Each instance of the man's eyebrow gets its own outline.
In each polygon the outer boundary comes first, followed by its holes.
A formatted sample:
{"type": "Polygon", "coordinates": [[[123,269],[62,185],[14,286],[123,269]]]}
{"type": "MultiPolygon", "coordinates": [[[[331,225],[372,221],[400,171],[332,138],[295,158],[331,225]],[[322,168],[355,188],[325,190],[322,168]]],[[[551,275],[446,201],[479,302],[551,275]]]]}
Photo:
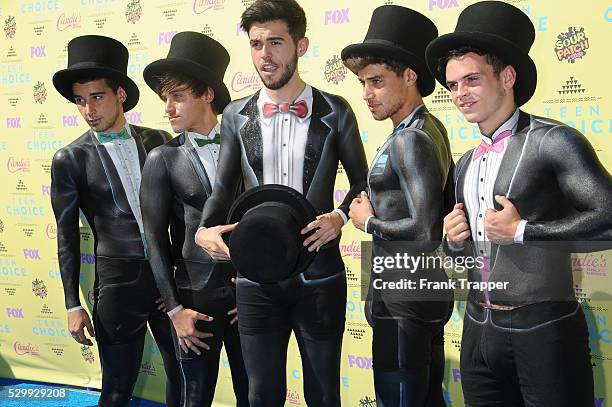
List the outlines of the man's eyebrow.
{"type": "Polygon", "coordinates": [[[458,80],[454,80],[446,81],[447,85],[449,84],[453,84],[470,76],[475,75],[480,75],[480,72],[471,72],[464,75],[460,78],[458,80]]]}

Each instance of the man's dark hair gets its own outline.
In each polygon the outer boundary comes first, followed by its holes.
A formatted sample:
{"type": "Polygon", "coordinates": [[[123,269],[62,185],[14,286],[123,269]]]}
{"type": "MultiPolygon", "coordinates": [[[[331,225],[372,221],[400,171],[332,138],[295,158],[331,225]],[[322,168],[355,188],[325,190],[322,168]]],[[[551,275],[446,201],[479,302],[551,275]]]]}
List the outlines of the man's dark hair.
{"type": "Polygon", "coordinates": [[[409,66],[402,62],[389,58],[367,55],[353,55],[342,62],[351,71],[356,74],[369,65],[374,64],[383,64],[390,70],[394,72],[399,78],[409,66]]]}
{"type": "MultiPolygon", "coordinates": [[[[155,77],[157,82],[156,84],[155,91],[161,99],[163,92],[169,92],[180,87],[184,87],[187,89],[197,98],[201,97],[210,87],[208,84],[201,80],[178,71],[167,71],[155,77]]],[[[211,105],[215,114],[218,113],[218,107],[216,106],[216,102],[213,98],[213,102],[211,105]]]]}
{"type": "Polygon", "coordinates": [[[240,24],[241,28],[248,33],[251,27],[255,23],[263,23],[278,20],[284,21],[288,25],[288,30],[295,44],[299,40],[305,37],[306,27],[306,18],[305,13],[301,6],[294,0],[258,0],[245,10],[242,15],[240,24]]]}
{"type": "Polygon", "coordinates": [[[437,63],[437,69],[439,74],[444,77],[445,76],[446,66],[449,60],[461,57],[469,53],[474,53],[480,56],[484,56],[486,61],[493,69],[494,74],[498,77],[501,72],[508,64],[498,55],[488,51],[476,47],[465,46],[448,51],[437,63]]]}
{"type": "Polygon", "coordinates": [[[116,94],[119,87],[119,83],[114,80],[110,78],[93,76],[80,76],[76,78],[75,77],[74,83],[84,84],[90,82],[98,80],[103,80],[105,83],[107,87],[108,87],[116,94]]]}

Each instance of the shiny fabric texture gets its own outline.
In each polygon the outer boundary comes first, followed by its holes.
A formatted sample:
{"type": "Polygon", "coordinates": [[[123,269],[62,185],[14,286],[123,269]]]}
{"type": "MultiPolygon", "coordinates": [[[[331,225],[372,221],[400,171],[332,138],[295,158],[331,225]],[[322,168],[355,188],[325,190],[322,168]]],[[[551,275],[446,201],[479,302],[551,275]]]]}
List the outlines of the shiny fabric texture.
{"type": "MultiPolygon", "coordinates": [[[[353,198],[365,188],[367,169],[366,158],[354,114],[345,100],[337,96],[326,93],[313,88],[313,103],[304,161],[303,192],[307,200],[311,202],[318,214],[330,212],[334,209],[334,188],[339,162],[341,162],[351,187],[339,207],[348,217],[348,208],[353,198]]],[[[200,226],[210,227],[226,223],[227,215],[238,184],[242,178],[246,190],[263,183],[263,152],[257,104],[259,93],[233,102],[225,109],[221,126],[222,141],[216,179],[212,194],[203,209],[200,226]]],[[[320,278],[335,274],[344,269],[337,238],[325,245],[305,273],[306,279],[320,278]],[[330,255],[320,255],[325,251],[330,250],[330,255]]]]}
{"type": "MultiPolygon", "coordinates": [[[[365,154],[354,114],[344,99],[312,88],[313,102],[304,156],[303,177],[303,194],[319,214],[331,212],[334,208],[334,190],[338,167],[341,162],[350,184],[350,189],[339,207],[348,218],[348,209],[352,199],[366,186],[367,166],[365,154]]],[[[231,103],[224,111],[221,127],[222,140],[216,179],[212,194],[204,206],[200,226],[210,227],[226,223],[228,212],[238,185],[241,179],[246,190],[263,184],[263,144],[257,106],[258,93],[231,103]]],[[[287,343],[291,330],[286,328],[270,333],[243,334],[242,327],[259,323],[242,314],[239,320],[245,364],[249,378],[249,400],[251,406],[283,406],[286,395],[285,379],[287,343]]],[[[306,403],[311,406],[340,406],[339,376],[342,334],[319,337],[318,332],[295,331],[303,361],[304,386],[306,403]]],[[[344,264],[339,252],[339,237],[322,247],[313,262],[300,277],[305,285],[316,284],[324,278],[344,272],[344,264]]],[[[250,304],[251,310],[278,311],[288,308],[289,301],[278,299],[270,302],[250,304]]],[[[340,306],[329,311],[330,315],[343,314],[347,292],[339,292],[335,285],[331,285],[323,295],[336,296],[340,306]]],[[[248,294],[243,298],[240,284],[237,289],[237,301],[240,306],[242,300],[249,301],[256,298],[248,294]]],[[[291,321],[298,323],[307,315],[291,317],[291,321]]],[[[291,307],[299,308],[299,303],[291,307]]]]}
{"type": "MultiPolygon", "coordinates": [[[[545,301],[575,301],[570,252],[589,252],[612,246],[612,177],[600,162],[594,150],[584,135],[572,128],[554,120],[527,114],[521,111],[515,135],[507,139],[508,145],[494,187],[494,195],[504,195],[513,203],[522,218],[528,221],[524,230],[524,244],[492,245],[490,282],[509,282],[508,290],[490,291],[490,301],[495,304],[523,305],[545,301]],[[593,241],[600,241],[595,247],[593,241]]],[[[456,202],[463,202],[464,175],[472,154],[471,149],[458,161],[454,176],[456,202]]],[[[477,255],[468,241],[463,252],[446,251],[455,255],[477,255]]],[[[483,292],[474,290],[470,294],[470,299],[477,302],[484,301],[483,292]]],[[[469,280],[481,281],[479,270],[470,270],[469,280]]],[[[496,210],[502,210],[501,206],[496,203],[496,210]]]]}
{"type": "Polygon", "coordinates": [[[214,397],[218,373],[221,348],[225,346],[231,369],[233,382],[238,406],[248,405],[248,382],[242,357],[237,325],[230,325],[231,317],[226,313],[235,307],[235,286],[230,280],[236,274],[230,263],[214,263],[208,254],[195,244],[194,238],[201,215],[201,210],[211,193],[211,183],[196,150],[187,139],[186,133],[182,133],[166,144],[155,149],[148,155],[143,171],[140,193],[144,227],[149,249],[149,261],[158,287],[169,311],[179,305],[213,317],[211,322],[197,321],[195,329],[215,335],[204,340],[211,348],[197,355],[192,351],[186,353],[180,348],[174,329],[173,334],[177,357],[180,361],[183,384],[183,406],[211,406],[214,397]]]}

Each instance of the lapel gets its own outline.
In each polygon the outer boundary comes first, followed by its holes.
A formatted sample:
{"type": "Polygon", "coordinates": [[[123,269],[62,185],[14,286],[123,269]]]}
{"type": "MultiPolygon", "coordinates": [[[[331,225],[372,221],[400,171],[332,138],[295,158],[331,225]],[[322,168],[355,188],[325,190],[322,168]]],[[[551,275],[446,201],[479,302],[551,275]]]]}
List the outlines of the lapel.
{"type": "Polygon", "coordinates": [[[257,101],[259,97],[259,91],[250,98],[242,109],[236,115],[236,123],[242,142],[244,146],[249,164],[253,170],[258,180],[260,185],[263,185],[263,151],[262,138],[257,101]]]}
{"type": "MultiPolygon", "coordinates": [[[[523,149],[529,129],[530,116],[520,110],[516,133],[507,139],[508,144],[500,166],[493,190],[494,195],[502,195],[507,196],[509,191],[510,185],[514,176],[519,161],[522,155],[523,149]]],[[[493,199],[494,205],[496,210],[500,210],[503,208],[493,199]]]]}
{"type": "Polygon", "coordinates": [[[334,120],[337,120],[337,114],[326,101],[318,90],[313,87],[312,90],[313,99],[312,110],[308,131],[304,157],[303,172],[303,194],[306,196],[317,166],[321,157],[326,138],[331,135],[334,127],[334,120]]]}
{"type": "Polygon", "coordinates": [[[127,214],[131,214],[132,212],[128,199],[117,170],[106,148],[97,139],[93,131],[91,129],[89,132],[99,157],[102,168],[111,191],[114,202],[118,209],[127,214]]]}
{"type": "Polygon", "coordinates": [[[471,149],[462,156],[457,163],[456,168],[455,192],[456,202],[459,203],[465,203],[464,191],[465,179],[465,174],[469,166],[474,149],[471,149]]]}
{"type": "Polygon", "coordinates": [[[418,108],[413,115],[410,120],[406,127],[415,127],[420,128],[418,121],[423,121],[425,120],[425,116],[429,113],[425,105],[424,104],[418,108]]]}
{"type": "Polygon", "coordinates": [[[179,149],[191,164],[206,193],[206,196],[209,197],[212,192],[212,184],[207,174],[199,156],[195,148],[191,144],[188,140],[186,132],[183,132],[179,137],[179,149]]]}
{"type": "Polygon", "coordinates": [[[136,127],[130,124],[129,123],[130,132],[131,136],[135,139],[135,141],[137,148],[139,157],[139,161],[141,172],[145,164],[147,153],[145,149],[142,138],[136,127]]]}

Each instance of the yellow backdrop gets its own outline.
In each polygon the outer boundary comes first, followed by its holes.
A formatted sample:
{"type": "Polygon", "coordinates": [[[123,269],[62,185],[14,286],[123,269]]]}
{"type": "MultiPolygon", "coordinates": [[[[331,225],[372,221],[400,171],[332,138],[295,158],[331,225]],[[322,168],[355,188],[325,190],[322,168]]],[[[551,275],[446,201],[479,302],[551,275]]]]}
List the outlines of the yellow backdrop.
{"type": "MultiPolygon", "coordinates": [[[[254,0],[1,0],[0,5],[0,129],[0,162],[2,166],[2,191],[0,195],[0,376],[21,378],[93,387],[100,387],[99,358],[96,347],[81,347],[69,337],[56,253],[56,230],[49,197],[50,164],[53,153],[87,129],[77,110],[56,92],[51,81],[52,73],[67,66],[66,43],[73,37],[85,34],[102,34],[121,40],[130,50],[129,74],[141,88],[140,103],[126,115],[129,122],[169,130],[162,104],[141,78],[145,65],[166,55],[173,34],[189,29],[210,35],[226,46],[232,58],[225,79],[233,98],[249,95],[261,86],[250,60],[247,37],[239,28],[239,16],[254,0]]],[[[507,0],[527,13],[536,27],[536,40],[531,52],[539,71],[537,92],[524,109],[532,113],[557,118],[583,131],[608,169],[612,169],[612,118],[610,114],[612,83],[605,75],[610,61],[610,40],[612,36],[612,6],[608,0],[578,2],[507,0]]],[[[390,122],[375,122],[361,99],[361,88],[353,74],[342,66],[338,56],[345,45],[363,40],[373,8],[385,3],[411,6],[433,19],[442,34],[453,30],[459,12],[474,1],[458,0],[365,1],[359,0],[310,0],[301,2],[307,13],[310,48],[300,63],[301,75],[314,86],[346,97],[356,112],[366,150],[370,160],[391,129],[390,122]]],[[[348,225],[341,244],[348,277],[347,324],[342,357],[342,399],[345,406],[374,406],[370,348],[371,332],[365,320],[360,295],[360,241],[368,237],[348,225]]],[[[576,292],[583,302],[588,318],[596,384],[596,405],[605,406],[612,383],[607,378],[612,367],[612,334],[607,325],[610,303],[609,252],[575,256],[576,292]]],[[[456,111],[446,91],[439,86],[426,102],[430,109],[447,127],[455,158],[479,142],[478,130],[456,111]]],[[[458,360],[464,303],[459,303],[446,329],[447,368],[444,384],[448,406],[463,406],[458,360]]],[[[163,399],[163,368],[157,347],[149,336],[135,394],[155,400],[163,399]]],[[[94,261],[91,232],[85,225],[82,229],[82,303],[90,306],[94,261]]],[[[292,341],[287,373],[288,381],[287,405],[305,405],[299,355],[292,341]]],[[[215,405],[233,405],[227,359],[223,356],[215,405]]],[[[343,174],[339,176],[335,197],[338,202],[343,199],[348,184],[343,174]]]]}

